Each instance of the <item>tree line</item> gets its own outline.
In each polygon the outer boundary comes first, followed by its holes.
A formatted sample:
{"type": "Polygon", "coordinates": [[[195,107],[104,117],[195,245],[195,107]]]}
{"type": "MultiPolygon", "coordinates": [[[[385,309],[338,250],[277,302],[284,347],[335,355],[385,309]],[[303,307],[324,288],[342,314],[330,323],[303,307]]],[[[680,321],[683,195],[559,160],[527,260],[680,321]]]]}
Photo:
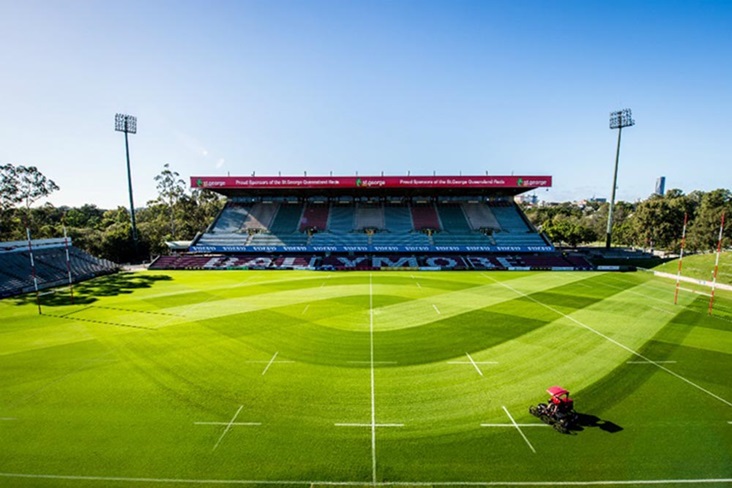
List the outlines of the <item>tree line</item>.
{"type": "Polygon", "coordinates": [[[137,245],[133,242],[130,210],[122,206],[112,209],[101,209],[93,204],[86,204],[79,207],[55,206],[49,203],[31,208],[32,203],[51,194],[59,188],[53,181],[43,176],[37,168],[6,164],[0,166],[0,241],[26,240],[26,226],[34,239],[63,237],[65,229],[75,246],[97,256],[119,263],[147,261],[154,256],[168,253],[167,241],[189,240],[213,222],[225,203],[220,195],[205,189],[188,189],[178,173],[165,164],[162,171],[155,178],[158,196],[143,207],[135,209],[138,238],[137,245]]]}
{"type": "MultiPolygon", "coordinates": [[[[65,228],[74,245],[96,256],[120,263],[143,261],[168,252],[167,241],[190,240],[210,225],[223,207],[225,200],[216,193],[203,189],[188,189],[179,175],[167,163],[155,178],[158,197],[135,211],[139,242],[134,246],[129,210],[122,206],[107,211],[89,203],[80,207],[56,206],[49,203],[33,208],[33,203],[52,194],[60,188],[33,166],[0,165],[0,241],[25,240],[27,227],[34,239],[62,237],[65,228]]],[[[686,250],[692,252],[716,249],[722,212],[732,221],[732,193],[725,188],[708,192],[696,191],[686,194],[676,188],[663,195],[655,195],[638,202],[617,202],[614,211],[613,246],[630,246],[679,252],[685,214],[687,218],[686,250]]],[[[601,244],[605,238],[608,210],[607,202],[590,201],[522,206],[529,220],[556,245],[571,246],[601,244]]],[[[732,239],[732,225],[725,225],[725,245],[732,239]]]]}
{"type": "MultiPolygon", "coordinates": [[[[729,245],[732,234],[732,193],[727,189],[717,189],[709,192],[697,191],[685,194],[680,189],[670,189],[663,195],[652,195],[647,199],[633,203],[620,201],[614,207],[612,238],[613,245],[630,246],[660,250],[676,253],[680,251],[685,215],[687,222],[685,250],[691,252],[698,252],[716,249],[718,241],[722,212],[727,216],[724,232],[724,244],[729,245]]],[[[541,206],[524,207],[524,211],[535,226],[545,233],[557,245],[574,246],[604,242],[606,234],[609,204],[605,202],[590,201],[581,203],[546,204],[541,206]]]]}

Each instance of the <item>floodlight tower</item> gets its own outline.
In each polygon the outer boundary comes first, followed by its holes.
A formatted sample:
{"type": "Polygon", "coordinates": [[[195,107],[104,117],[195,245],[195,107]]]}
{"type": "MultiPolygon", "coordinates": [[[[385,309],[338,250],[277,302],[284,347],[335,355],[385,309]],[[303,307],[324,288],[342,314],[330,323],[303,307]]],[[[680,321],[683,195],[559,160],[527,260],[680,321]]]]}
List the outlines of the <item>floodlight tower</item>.
{"type": "Polygon", "coordinates": [[[115,116],[115,130],[117,131],[124,132],[125,137],[126,159],[127,165],[128,187],[130,204],[130,208],[133,242],[135,247],[135,251],[137,251],[137,243],[138,239],[136,226],[135,211],[134,207],[131,174],[129,150],[128,137],[128,133],[136,134],[137,130],[137,120],[134,116],[117,113],[115,116]]]}
{"type": "Polygon", "coordinates": [[[613,183],[608,214],[608,219],[606,235],[606,248],[609,249],[611,245],[611,239],[613,219],[613,212],[616,192],[619,156],[621,139],[622,128],[635,125],[635,121],[632,117],[631,110],[627,108],[615,112],[611,112],[610,117],[610,129],[618,129],[618,137],[614,170],[613,183]]]}

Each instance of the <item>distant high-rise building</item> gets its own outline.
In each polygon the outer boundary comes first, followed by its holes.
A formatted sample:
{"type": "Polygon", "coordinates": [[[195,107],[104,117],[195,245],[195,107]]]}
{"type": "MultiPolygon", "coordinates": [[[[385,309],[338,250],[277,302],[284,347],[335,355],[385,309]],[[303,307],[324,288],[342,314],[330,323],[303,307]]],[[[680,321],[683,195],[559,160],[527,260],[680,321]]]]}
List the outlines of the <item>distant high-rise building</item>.
{"type": "Polygon", "coordinates": [[[662,196],[665,194],[665,176],[661,176],[656,180],[655,193],[656,194],[662,196]]]}

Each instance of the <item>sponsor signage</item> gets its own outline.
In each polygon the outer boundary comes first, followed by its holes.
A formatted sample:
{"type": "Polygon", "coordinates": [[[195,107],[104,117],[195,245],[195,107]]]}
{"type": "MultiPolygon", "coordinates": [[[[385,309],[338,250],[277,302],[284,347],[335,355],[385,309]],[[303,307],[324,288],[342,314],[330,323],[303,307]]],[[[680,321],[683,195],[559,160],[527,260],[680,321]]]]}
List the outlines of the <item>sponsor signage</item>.
{"type": "Polygon", "coordinates": [[[233,177],[191,176],[191,188],[224,189],[302,189],[389,188],[443,188],[447,189],[462,188],[470,189],[493,188],[525,188],[552,187],[552,176],[427,176],[333,177],[233,177]]]}
{"type": "Polygon", "coordinates": [[[430,246],[387,246],[369,245],[367,246],[193,246],[189,248],[189,252],[204,253],[233,253],[237,252],[248,253],[309,253],[332,252],[356,252],[360,253],[381,252],[397,253],[446,252],[460,252],[465,253],[486,252],[490,253],[501,252],[555,252],[554,246],[430,246]]]}

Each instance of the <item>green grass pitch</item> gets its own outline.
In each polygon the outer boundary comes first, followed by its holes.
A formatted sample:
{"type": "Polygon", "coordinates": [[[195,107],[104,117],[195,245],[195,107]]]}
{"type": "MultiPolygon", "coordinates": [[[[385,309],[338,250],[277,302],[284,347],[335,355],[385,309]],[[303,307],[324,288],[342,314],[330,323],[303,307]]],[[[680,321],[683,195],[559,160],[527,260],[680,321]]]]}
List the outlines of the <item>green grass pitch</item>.
{"type": "Polygon", "coordinates": [[[40,316],[33,296],[0,300],[0,487],[242,486],[474,486],[687,486],[732,485],[732,293],[718,289],[713,315],[707,315],[708,296],[683,290],[674,306],[674,282],[644,273],[417,272],[169,271],[118,274],[76,286],[73,306],[65,289],[43,297],[40,316]],[[546,400],[545,388],[557,384],[570,389],[585,426],[571,435],[561,435],[528,414],[528,406],[546,400]]]}

